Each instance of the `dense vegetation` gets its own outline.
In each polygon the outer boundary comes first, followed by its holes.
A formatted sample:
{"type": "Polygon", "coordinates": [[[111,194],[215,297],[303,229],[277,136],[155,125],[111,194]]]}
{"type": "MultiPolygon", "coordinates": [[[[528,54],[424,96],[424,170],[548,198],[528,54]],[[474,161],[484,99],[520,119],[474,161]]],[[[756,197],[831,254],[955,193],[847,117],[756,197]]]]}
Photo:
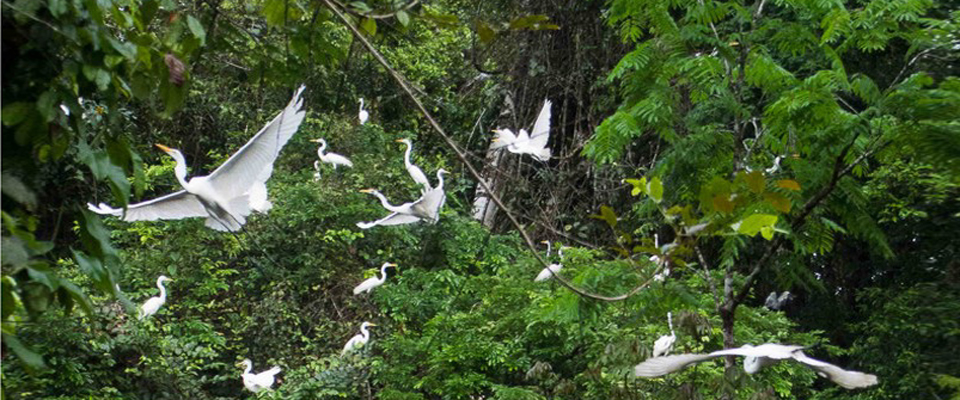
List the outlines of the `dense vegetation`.
{"type": "Polygon", "coordinates": [[[507,399],[771,398],[960,399],[960,82],[957,76],[960,10],[952,3],[927,0],[793,1],[634,0],[517,2],[276,0],[236,1],[2,1],[2,372],[3,398],[140,398],[203,399],[255,397],[244,389],[236,362],[249,357],[257,371],[280,365],[278,384],[258,398],[507,399]],[[306,120],[281,153],[268,185],[274,209],[252,218],[237,234],[208,230],[200,220],[126,222],[88,212],[86,203],[132,204],[179,189],[172,159],[152,146],[157,142],[183,150],[192,174],[203,175],[219,166],[280,110],[300,83],[305,84],[306,120]],[[811,356],[879,376],[879,385],[850,392],[795,363],[783,363],[748,376],[735,359],[720,359],[654,380],[633,376],[633,366],[651,356],[653,341],[668,333],[666,314],[672,312],[677,333],[676,354],[771,342],[804,345],[811,356]],[[359,189],[376,188],[397,202],[415,199],[419,191],[405,171],[400,137],[414,140],[414,161],[431,176],[439,167],[448,170],[446,206],[438,223],[359,229],[354,224],[383,216],[379,203],[359,189]],[[489,149],[492,127],[529,128],[545,97],[553,101],[549,163],[489,149]],[[533,282],[543,266],[541,239],[565,243],[563,269],[554,280],[533,282]],[[318,137],[356,164],[352,169],[321,166],[319,181],[313,179],[318,137]],[[169,299],[156,316],[138,321],[137,306],[156,293],[157,276],[169,275],[169,299]],[[376,273],[383,262],[397,262],[383,287],[355,296],[351,288],[376,273]],[[364,320],[376,323],[367,346],[343,357],[340,350],[364,320]],[[763,306],[768,293],[787,289],[796,297],[778,312],[763,306]],[[417,106],[417,100],[466,156],[461,158],[417,106]],[[357,100],[366,98],[371,122],[357,124],[357,100]],[[465,162],[473,166],[502,204],[485,201],[491,197],[465,162]],[[384,66],[366,45],[367,41],[384,56],[384,66]]]}

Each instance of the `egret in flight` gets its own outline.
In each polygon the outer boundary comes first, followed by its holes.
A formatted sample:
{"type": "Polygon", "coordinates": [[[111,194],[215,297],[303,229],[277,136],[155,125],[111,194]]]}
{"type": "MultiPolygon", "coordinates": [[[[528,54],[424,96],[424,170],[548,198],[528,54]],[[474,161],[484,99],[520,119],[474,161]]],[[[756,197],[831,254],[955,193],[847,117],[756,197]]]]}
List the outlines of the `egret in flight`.
{"type": "MultiPolygon", "coordinates": [[[[317,150],[317,153],[319,160],[325,163],[331,164],[335,171],[339,165],[340,166],[353,167],[353,163],[345,157],[339,154],[331,152],[323,153],[327,146],[327,142],[322,138],[318,139],[312,139],[311,142],[320,143],[320,145],[317,150]]],[[[315,161],[314,167],[319,171],[319,166],[315,161]]]]}
{"type": "MultiPolygon", "coordinates": [[[[162,275],[157,278],[156,285],[160,291],[160,295],[152,297],[149,299],[141,306],[138,318],[141,320],[157,313],[160,307],[164,305],[167,297],[165,288],[163,284],[164,281],[171,281],[173,280],[163,275],[162,275]]],[[[116,286],[118,293],[119,291],[119,285],[116,286]]]]}
{"type": "Polygon", "coordinates": [[[151,200],[127,206],[126,210],[112,208],[101,202],[99,206],[88,204],[90,210],[103,215],[121,216],[124,221],[131,221],[206,217],[206,226],[219,231],[238,231],[246,221],[246,217],[253,211],[265,212],[272,205],[267,199],[266,181],[271,177],[274,162],[282,148],[297,130],[305,116],[301,95],[305,87],[301,86],[294,94],[287,107],[263,128],[235,154],[209,175],[192,177],[188,182],[186,161],[180,151],[160,144],[155,145],[176,160],[175,174],[183,190],[151,200]]]}
{"type": "Polygon", "coordinates": [[[422,186],[421,192],[423,193],[431,189],[431,185],[423,171],[417,166],[411,162],[412,142],[408,139],[399,139],[395,142],[406,144],[406,148],[404,158],[404,164],[406,169],[413,180],[418,184],[422,186]]]}
{"type": "Polygon", "coordinates": [[[346,344],[343,349],[341,356],[345,355],[346,353],[355,351],[366,344],[369,340],[369,332],[367,328],[373,326],[377,325],[369,322],[362,322],[360,329],[360,333],[351,338],[346,344]]]}
{"type": "Polygon", "coordinates": [[[391,263],[384,263],[379,270],[381,275],[379,279],[375,276],[367,279],[353,289],[353,292],[355,295],[366,292],[369,293],[375,288],[383,285],[386,279],[386,274],[385,270],[389,267],[397,267],[397,264],[391,263]]]}
{"type": "Polygon", "coordinates": [[[765,306],[769,309],[774,310],[778,310],[782,309],[785,304],[794,297],[789,291],[785,291],[778,296],[776,292],[772,291],[765,300],[765,306]]]}
{"type": "Polygon", "coordinates": [[[829,379],[843,387],[849,389],[871,386],[877,384],[877,379],[875,375],[854,371],[845,370],[832,364],[811,358],[802,352],[803,346],[792,345],[772,344],[768,343],[757,346],[745,345],[741,347],[722,350],[706,354],[683,354],[649,358],[635,367],[635,375],[642,377],[657,377],[681,370],[688,365],[719,357],[731,355],[738,356],[744,356],[744,370],[749,374],[755,373],[764,367],[774,364],[782,360],[794,360],[813,370],[819,375],[829,379]]]}
{"type": "Polygon", "coordinates": [[[443,175],[449,173],[443,169],[439,169],[436,174],[438,181],[437,187],[433,188],[428,188],[419,200],[414,203],[412,208],[413,214],[427,221],[432,224],[436,223],[439,219],[440,210],[444,206],[446,197],[444,190],[444,182],[443,175]]]}
{"type": "Polygon", "coordinates": [[[390,212],[386,217],[370,222],[360,222],[356,225],[362,229],[368,229],[377,226],[401,225],[425,220],[429,223],[436,223],[439,218],[439,213],[445,202],[444,181],[442,176],[448,172],[440,168],[437,173],[439,183],[437,187],[428,190],[416,201],[397,206],[390,204],[380,192],[374,189],[364,189],[360,192],[374,194],[380,201],[382,206],[390,212]]]}
{"type": "Polygon", "coordinates": [[[252,367],[252,362],[248,359],[244,359],[240,364],[245,366],[242,377],[245,388],[254,393],[257,393],[263,390],[270,390],[275,380],[275,375],[281,371],[280,367],[276,366],[266,371],[256,374],[251,373],[252,367]]]}
{"type": "Polygon", "coordinates": [[[552,103],[546,99],[530,134],[525,129],[520,129],[519,133],[515,135],[510,129],[494,129],[493,132],[498,135],[493,139],[493,143],[490,149],[498,149],[506,146],[508,151],[518,154],[529,154],[540,161],[548,161],[551,156],[551,150],[546,147],[549,137],[551,113],[551,107],[552,103]]]}
{"type": "Polygon", "coordinates": [[[670,335],[663,335],[655,341],[653,349],[653,357],[658,357],[666,355],[672,350],[673,345],[676,340],[676,336],[672,324],[672,313],[668,312],[668,323],[670,330],[670,335]]]}
{"type": "Polygon", "coordinates": [[[360,97],[359,101],[360,105],[359,106],[358,118],[360,122],[360,126],[366,123],[369,117],[369,113],[364,109],[364,99],[360,97]]]}
{"type": "Polygon", "coordinates": [[[368,229],[377,226],[383,226],[398,225],[418,222],[421,218],[413,214],[412,208],[414,203],[406,203],[396,206],[390,204],[386,198],[378,191],[374,189],[364,189],[359,192],[372,194],[380,200],[382,206],[390,212],[387,216],[378,220],[371,222],[359,222],[355,225],[362,229],[368,229]]]}
{"type": "MultiPolygon", "coordinates": [[[[541,270],[534,280],[536,282],[547,280],[553,277],[554,274],[558,274],[562,268],[562,264],[558,262],[549,265],[541,270]]],[[[542,241],[541,243],[547,244],[547,252],[545,257],[549,258],[551,251],[551,243],[548,241],[542,241]]],[[[563,254],[563,246],[561,245],[558,250],[558,254],[562,262],[563,254]]]]}

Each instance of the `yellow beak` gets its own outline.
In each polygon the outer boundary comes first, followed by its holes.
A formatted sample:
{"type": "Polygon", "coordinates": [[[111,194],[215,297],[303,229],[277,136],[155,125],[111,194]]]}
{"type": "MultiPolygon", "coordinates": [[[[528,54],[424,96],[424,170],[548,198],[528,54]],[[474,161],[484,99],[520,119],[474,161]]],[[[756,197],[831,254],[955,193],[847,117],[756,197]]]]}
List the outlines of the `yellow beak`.
{"type": "Polygon", "coordinates": [[[320,139],[311,139],[310,142],[313,142],[318,143],[322,140],[320,139]]]}
{"type": "Polygon", "coordinates": [[[368,323],[368,326],[377,326],[377,324],[372,323],[368,323]]]}
{"type": "Polygon", "coordinates": [[[494,138],[493,137],[492,142],[496,142],[500,140],[499,138],[494,138]]]}
{"type": "Polygon", "coordinates": [[[397,267],[398,265],[394,263],[387,263],[388,266],[397,267]]]}
{"type": "Polygon", "coordinates": [[[406,139],[396,139],[395,142],[400,143],[401,143],[406,139]]]}
{"type": "Polygon", "coordinates": [[[167,153],[170,153],[174,150],[162,144],[156,144],[154,145],[167,153]]]}
{"type": "Polygon", "coordinates": [[[370,193],[374,192],[374,189],[362,189],[358,191],[364,193],[370,193]]]}

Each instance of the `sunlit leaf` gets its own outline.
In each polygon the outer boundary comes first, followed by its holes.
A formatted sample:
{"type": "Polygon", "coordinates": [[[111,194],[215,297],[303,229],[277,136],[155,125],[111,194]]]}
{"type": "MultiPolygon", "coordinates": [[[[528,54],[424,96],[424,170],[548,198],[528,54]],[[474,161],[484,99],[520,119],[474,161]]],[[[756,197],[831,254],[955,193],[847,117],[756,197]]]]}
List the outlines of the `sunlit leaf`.
{"type": "Polygon", "coordinates": [[[400,10],[396,12],[397,21],[398,20],[402,26],[408,26],[410,22],[410,18],[408,13],[404,10],[400,10]]]}
{"type": "Polygon", "coordinates": [[[647,193],[655,202],[660,203],[662,200],[664,189],[662,183],[658,177],[653,177],[650,181],[647,186],[647,193]]]}
{"type": "Polygon", "coordinates": [[[200,21],[192,16],[187,16],[187,24],[191,32],[196,38],[200,40],[201,46],[205,45],[206,35],[205,30],[200,21]]]}
{"type": "Polygon", "coordinates": [[[797,181],[793,180],[778,180],[776,183],[778,187],[790,190],[796,191],[800,191],[801,189],[800,185],[797,181]]]}
{"type": "Polygon", "coordinates": [[[742,220],[736,230],[740,233],[750,236],[754,236],[764,228],[772,228],[776,223],[778,219],[777,215],[761,214],[754,214],[742,220]]]}
{"type": "Polygon", "coordinates": [[[765,188],[765,182],[763,173],[759,171],[752,171],[743,175],[747,185],[748,189],[754,193],[759,194],[763,192],[765,188]]]}
{"type": "Polygon", "coordinates": [[[377,31],[377,25],[375,20],[371,18],[365,18],[361,23],[361,28],[370,36],[375,36],[377,31]]]}

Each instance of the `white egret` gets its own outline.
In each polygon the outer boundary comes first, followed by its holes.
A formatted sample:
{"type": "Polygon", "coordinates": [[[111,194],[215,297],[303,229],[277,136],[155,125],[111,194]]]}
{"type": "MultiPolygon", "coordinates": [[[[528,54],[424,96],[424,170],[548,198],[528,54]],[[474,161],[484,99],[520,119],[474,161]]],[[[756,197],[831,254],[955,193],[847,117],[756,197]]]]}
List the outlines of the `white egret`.
{"type": "Polygon", "coordinates": [[[782,156],[776,156],[774,162],[773,166],[770,167],[765,169],[766,174],[772,174],[779,170],[780,166],[780,162],[782,158],[782,156]]]}
{"type": "Polygon", "coordinates": [[[367,328],[373,326],[377,325],[369,322],[362,322],[360,329],[360,333],[351,338],[346,344],[343,349],[341,356],[345,355],[346,353],[354,351],[365,345],[370,340],[369,333],[367,328]]]}
{"type": "Polygon", "coordinates": [[[672,324],[672,313],[668,311],[668,323],[670,330],[670,335],[663,335],[655,341],[653,349],[653,357],[660,357],[669,354],[676,340],[676,336],[672,324]]]}
{"type": "Polygon", "coordinates": [[[391,263],[385,263],[380,267],[380,272],[381,276],[378,278],[375,276],[367,279],[353,289],[353,292],[355,295],[366,292],[369,293],[375,288],[384,284],[386,278],[386,274],[385,270],[389,267],[397,267],[397,264],[391,263]]]}
{"type": "Polygon", "coordinates": [[[418,222],[421,218],[414,214],[413,209],[414,203],[405,203],[398,206],[391,205],[383,195],[378,191],[374,189],[364,189],[360,192],[372,194],[378,198],[384,208],[391,212],[385,217],[372,222],[359,222],[355,225],[362,229],[368,229],[378,225],[383,226],[397,225],[418,222]]]}
{"type": "Polygon", "coordinates": [[[413,203],[412,210],[414,215],[426,220],[432,224],[436,223],[439,219],[440,210],[444,206],[446,197],[444,190],[444,183],[443,174],[449,173],[443,169],[439,169],[436,174],[438,181],[438,185],[434,188],[430,188],[422,195],[420,199],[413,203]]]}
{"type": "MultiPolygon", "coordinates": [[[[331,152],[325,154],[324,151],[327,146],[326,140],[321,138],[319,139],[312,139],[311,142],[320,143],[320,145],[317,150],[317,153],[320,160],[325,163],[331,164],[335,170],[339,166],[353,167],[353,163],[345,157],[339,154],[331,152]]],[[[315,168],[320,166],[315,164],[315,168]]]]}
{"type": "Polygon", "coordinates": [[[642,377],[657,377],[681,370],[688,365],[719,357],[731,355],[746,357],[744,361],[744,369],[749,374],[755,373],[764,367],[774,364],[782,360],[792,359],[815,371],[819,375],[829,379],[843,387],[849,389],[871,386],[877,384],[877,379],[875,375],[854,371],[845,370],[834,365],[808,357],[802,350],[803,346],[775,344],[768,343],[757,346],[745,345],[741,347],[722,350],[706,354],[684,354],[649,358],[635,367],[635,375],[642,377]]]}
{"type": "Polygon", "coordinates": [[[301,95],[305,87],[301,86],[294,94],[287,107],[262,129],[236,153],[209,175],[193,177],[186,181],[187,168],[182,152],[159,144],[155,145],[176,160],[175,174],[183,190],[151,200],[127,206],[126,210],[112,208],[103,203],[98,206],[88,204],[89,209],[99,214],[121,216],[124,221],[131,221],[206,217],[206,227],[222,231],[238,231],[252,211],[266,212],[272,204],[267,200],[266,182],[271,176],[274,162],[282,148],[297,130],[305,116],[301,95]]]}
{"type": "Polygon", "coordinates": [[[399,139],[395,142],[406,144],[406,148],[404,158],[405,167],[413,180],[418,184],[422,186],[421,192],[423,193],[431,189],[430,182],[422,170],[417,166],[411,162],[412,142],[408,139],[399,139]]]}
{"type": "Polygon", "coordinates": [[[359,106],[358,118],[360,122],[360,126],[366,123],[369,117],[369,113],[364,109],[364,99],[360,97],[359,101],[360,105],[359,106]]]}
{"type": "Polygon", "coordinates": [[[551,150],[546,147],[549,137],[551,113],[551,102],[545,99],[544,104],[530,133],[523,129],[520,129],[519,133],[514,135],[512,131],[508,129],[496,129],[492,131],[498,135],[493,140],[492,149],[497,149],[503,147],[507,147],[508,151],[518,154],[529,154],[540,161],[548,161],[551,156],[551,150]]]}
{"type": "MultiPolygon", "coordinates": [[[[156,314],[161,306],[164,305],[167,297],[165,288],[163,284],[164,281],[171,281],[173,280],[163,275],[162,275],[157,278],[156,285],[160,291],[160,295],[152,297],[149,299],[141,306],[138,318],[141,320],[152,315],[156,314]]],[[[118,284],[116,288],[119,293],[119,285],[118,284]]]]}
{"type": "Polygon", "coordinates": [[[315,182],[319,181],[321,177],[319,163],[321,162],[318,160],[314,162],[313,166],[315,170],[315,173],[313,174],[313,178],[315,182]]]}
{"type": "Polygon", "coordinates": [[[265,371],[255,374],[251,373],[252,367],[252,363],[250,359],[245,359],[240,363],[246,367],[241,375],[242,377],[245,388],[254,393],[257,393],[263,390],[270,390],[275,380],[275,375],[281,372],[281,368],[277,366],[265,371]]]}
{"type": "MultiPolygon", "coordinates": [[[[562,268],[562,263],[558,262],[559,263],[554,263],[542,269],[535,278],[534,281],[537,282],[543,281],[552,278],[554,274],[558,274],[562,268]]],[[[540,243],[544,243],[547,245],[547,249],[546,258],[549,258],[551,250],[551,243],[548,241],[543,241],[540,243]]],[[[562,262],[563,254],[563,246],[561,245],[558,250],[558,254],[562,262]]]]}
{"type": "Polygon", "coordinates": [[[793,295],[789,291],[785,291],[778,296],[776,292],[772,291],[768,296],[765,301],[765,307],[766,307],[772,310],[778,310],[782,309],[789,300],[793,299],[793,295]]]}

